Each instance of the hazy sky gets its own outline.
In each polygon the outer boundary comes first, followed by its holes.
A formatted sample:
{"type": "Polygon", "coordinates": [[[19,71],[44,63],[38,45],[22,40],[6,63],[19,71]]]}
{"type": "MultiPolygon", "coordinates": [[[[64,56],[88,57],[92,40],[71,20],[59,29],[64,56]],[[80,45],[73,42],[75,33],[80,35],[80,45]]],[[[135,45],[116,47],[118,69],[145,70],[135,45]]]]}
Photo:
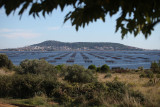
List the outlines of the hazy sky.
{"type": "Polygon", "coordinates": [[[140,34],[136,37],[133,36],[135,35],[128,34],[122,41],[120,31],[116,33],[115,34],[116,18],[120,15],[118,14],[112,17],[106,17],[106,21],[104,24],[100,19],[96,22],[90,24],[84,28],[80,28],[79,31],[76,31],[74,26],[71,26],[71,24],[69,20],[67,23],[63,24],[64,17],[67,12],[67,8],[63,13],[59,10],[55,10],[52,14],[47,16],[46,18],[42,17],[34,19],[31,15],[30,17],[26,11],[23,15],[21,21],[16,11],[14,15],[12,14],[8,16],[5,15],[4,9],[0,9],[0,49],[9,48],[14,48],[26,46],[42,42],[48,40],[55,40],[65,42],[108,42],[121,43],[126,45],[133,46],[146,49],[160,49],[160,24],[157,25],[152,33],[152,35],[146,39],[145,38],[142,34],[140,34]]]}

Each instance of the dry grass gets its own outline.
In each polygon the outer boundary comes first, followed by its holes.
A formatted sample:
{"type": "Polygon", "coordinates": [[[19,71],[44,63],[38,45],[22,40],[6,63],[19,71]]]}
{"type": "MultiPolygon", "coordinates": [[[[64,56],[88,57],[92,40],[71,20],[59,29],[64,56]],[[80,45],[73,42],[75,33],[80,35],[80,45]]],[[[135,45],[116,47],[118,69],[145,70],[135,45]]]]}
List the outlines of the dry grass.
{"type": "Polygon", "coordinates": [[[159,82],[157,84],[151,85],[147,85],[149,80],[151,79],[147,78],[140,78],[139,75],[141,74],[137,73],[113,73],[111,74],[112,76],[108,78],[105,78],[105,75],[107,74],[103,74],[99,73],[97,74],[98,80],[98,81],[102,82],[113,81],[116,79],[119,81],[124,82],[134,90],[137,90],[143,93],[144,95],[152,105],[149,105],[154,107],[156,107],[154,106],[160,105],[160,79],[159,82]]]}
{"type": "Polygon", "coordinates": [[[14,72],[16,71],[11,71],[6,68],[0,68],[0,75],[6,75],[10,76],[16,73],[14,72]]]}

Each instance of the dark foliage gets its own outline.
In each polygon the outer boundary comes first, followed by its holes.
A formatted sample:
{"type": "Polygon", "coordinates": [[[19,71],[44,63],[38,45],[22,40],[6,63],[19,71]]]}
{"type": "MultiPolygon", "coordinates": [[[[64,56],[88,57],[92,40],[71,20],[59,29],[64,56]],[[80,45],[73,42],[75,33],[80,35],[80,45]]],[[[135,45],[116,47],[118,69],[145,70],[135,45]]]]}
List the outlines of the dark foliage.
{"type": "Polygon", "coordinates": [[[10,96],[10,91],[11,91],[13,87],[12,86],[12,79],[7,76],[0,76],[0,97],[6,97],[10,96]]]}
{"type": "Polygon", "coordinates": [[[107,65],[105,64],[101,66],[101,71],[99,72],[106,73],[110,71],[110,67],[107,65]]]}
{"type": "Polygon", "coordinates": [[[65,76],[65,80],[69,80],[67,81],[72,82],[85,83],[92,82],[96,81],[96,78],[94,77],[92,72],[90,71],[85,70],[82,66],[74,65],[72,66],[68,66],[67,71],[69,73],[65,76]]]}
{"type": "Polygon", "coordinates": [[[28,7],[29,9],[29,15],[33,15],[33,17],[39,17],[39,14],[42,14],[45,18],[46,14],[50,14],[56,9],[57,9],[59,6],[62,12],[67,6],[69,6],[73,7],[72,12],[70,9],[66,15],[64,21],[65,22],[70,19],[73,27],[75,25],[77,31],[79,27],[84,27],[90,23],[96,21],[100,19],[104,22],[105,22],[105,18],[107,14],[111,17],[116,14],[121,13],[117,19],[116,29],[116,33],[120,28],[121,30],[122,38],[129,33],[133,33],[136,37],[141,31],[145,36],[146,38],[150,35],[154,28],[159,22],[160,24],[160,1],[158,0],[94,0],[94,2],[91,0],[39,0],[16,0],[16,3],[12,0],[1,0],[0,3],[0,8],[4,7],[6,14],[8,15],[17,10],[20,11],[17,13],[21,16],[28,7]]]}
{"type": "Polygon", "coordinates": [[[154,74],[155,73],[160,73],[160,60],[158,64],[156,61],[155,61],[151,63],[151,67],[150,67],[154,74]]]}
{"type": "Polygon", "coordinates": [[[137,91],[130,90],[129,93],[130,96],[135,98],[136,101],[142,103],[143,105],[146,100],[144,96],[141,92],[137,91]]]}
{"type": "Polygon", "coordinates": [[[26,73],[24,74],[28,73],[37,74],[48,72],[53,72],[51,71],[55,72],[56,74],[55,70],[56,72],[56,69],[54,69],[54,66],[50,64],[46,61],[42,59],[43,60],[25,60],[20,63],[20,67],[22,68],[22,73],[26,73]]]}
{"type": "Polygon", "coordinates": [[[96,66],[92,64],[93,65],[88,66],[88,69],[95,70],[96,70],[96,66]]]}
{"type": "Polygon", "coordinates": [[[41,75],[25,74],[26,75],[22,75],[6,76],[0,76],[0,97],[5,97],[22,98],[28,98],[32,97],[36,95],[36,93],[43,93],[49,96],[51,95],[53,89],[59,84],[56,80],[56,78],[52,77],[53,78],[47,77],[45,77],[41,75]]]}
{"type": "MultiPolygon", "coordinates": [[[[31,98],[35,96],[35,95],[39,95],[43,94],[62,105],[67,106],[84,106],[82,107],[91,106],[106,106],[105,103],[112,104],[115,102],[122,104],[119,102],[123,101],[126,95],[127,94],[138,102],[142,104],[144,104],[146,100],[142,93],[138,92],[139,91],[134,91],[128,88],[125,83],[117,81],[109,82],[106,83],[98,82],[93,72],[90,70],[85,69],[83,66],[75,65],[69,66],[61,65],[54,67],[47,63],[43,60],[26,60],[24,61],[23,61],[22,65],[13,69],[18,69],[19,71],[23,70],[23,73],[20,73],[8,76],[1,76],[0,74],[0,97],[3,98],[7,97],[16,98],[31,98]],[[54,69],[59,71],[58,73],[63,74],[62,76],[66,81],[61,82],[61,83],[57,81],[57,71],[55,73],[54,69]],[[38,69],[41,65],[42,69],[38,69]]],[[[146,74],[150,74],[150,70],[149,72],[145,72],[146,74]]]]}
{"type": "Polygon", "coordinates": [[[105,96],[104,92],[105,93],[107,92],[107,88],[104,84],[97,82],[91,82],[93,83],[82,84],[84,85],[80,84],[64,84],[60,86],[56,89],[53,90],[53,95],[56,101],[57,101],[63,104],[65,103],[69,103],[70,106],[92,106],[90,105],[94,106],[98,106],[103,105],[103,101],[102,100],[104,96],[105,98],[105,96]]]}
{"type": "Polygon", "coordinates": [[[0,54],[0,68],[3,67],[7,67],[5,68],[12,69],[13,67],[13,62],[12,64],[11,60],[9,60],[7,55],[3,54],[0,54]]]}
{"type": "Polygon", "coordinates": [[[140,74],[140,78],[153,78],[154,76],[153,72],[151,71],[145,71],[144,73],[140,74]]]}
{"type": "Polygon", "coordinates": [[[112,82],[109,82],[105,84],[108,86],[108,95],[114,98],[116,99],[114,100],[119,100],[123,98],[127,91],[127,88],[125,84],[121,82],[116,81],[112,82]]]}

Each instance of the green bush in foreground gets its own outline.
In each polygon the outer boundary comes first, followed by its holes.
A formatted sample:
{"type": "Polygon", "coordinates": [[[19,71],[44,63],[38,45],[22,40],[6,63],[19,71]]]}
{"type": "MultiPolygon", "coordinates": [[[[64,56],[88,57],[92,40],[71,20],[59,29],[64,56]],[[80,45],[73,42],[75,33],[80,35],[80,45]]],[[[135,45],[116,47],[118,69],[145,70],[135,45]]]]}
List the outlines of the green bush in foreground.
{"type": "Polygon", "coordinates": [[[5,98],[3,97],[22,98],[33,98],[34,102],[29,102],[29,104],[38,105],[40,104],[45,105],[46,101],[40,100],[42,99],[38,97],[37,96],[35,100],[35,95],[46,95],[46,97],[51,98],[52,98],[52,100],[57,102],[61,105],[66,106],[106,106],[106,103],[113,105],[115,101],[117,106],[121,104],[127,94],[131,99],[134,98],[136,102],[143,103],[145,100],[144,96],[140,92],[136,92],[132,90],[129,90],[125,83],[120,82],[116,81],[104,83],[98,82],[89,82],[81,83],[83,82],[77,83],[79,82],[71,83],[72,82],[59,83],[54,79],[51,78],[51,76],[47,78],[43,75],[31,74],[22,74],[24,75],[4,76],[0,76],[0,97],[5,98]]]}
{"type": "Polygon", "coordinates": [[[21,75],[5,76],[0,76],[0,97],[5,97],[22,98],[28,98],[33,97],[36,95],[34,94],[39,94],[43,93],[49,96],[50,96],[53,89],[59,84],[54,77],[46,77],[42,75],[24,74],[26,75],[21,75]]]}
{"type": "Polygon", "coordinates": [[[106,86],[108,86],[108,94],[109,96],[114,98],[115,100],[119,100],[123,98],[125,95],[127,91],[128,90],[126,85],[124,85],[126,84],[121,82],[115,81],[113,82],[108,82],[107,81],[106,86]]]}
{"type": "Polygon", "coordinates": [[[7,55],[3,54],[0,54],[0,68],[3,67],[7,67],[5,68],[12,69],[13,67],[13,62],[12,64],[11,60],[9,60],[7,55]]]}
{"type": "Polygon", "coordinates": [[[96,81],[96,78],[94,77],[92,72],[88,70],[84,69],[84,67],[76,65],[71,65],[73,66],[68,66],[67,71],[67,75],[66,73],[65,80],[66,80],[70,82],[87,83],[96,81]]]}
{"type": "Polygon", "coordinates": [[[28,73],[37,74],[53,71],[57,71],[54,69],[54,66],[50,64],[46,61],[42,59],[43,60],[25,60],[20,63],[20,67],[22,68],[22,73],[26,73],[24,74],[28,73]]]}

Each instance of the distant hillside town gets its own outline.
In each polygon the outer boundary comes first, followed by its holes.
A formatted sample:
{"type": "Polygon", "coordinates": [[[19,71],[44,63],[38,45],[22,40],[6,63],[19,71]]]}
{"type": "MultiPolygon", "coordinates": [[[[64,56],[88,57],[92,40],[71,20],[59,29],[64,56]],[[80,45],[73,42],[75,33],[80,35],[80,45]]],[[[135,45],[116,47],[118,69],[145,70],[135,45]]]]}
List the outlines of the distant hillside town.
{"type": "Polygon", "coordinates": [[[18,48],[7,49],[3,49],[3,51],[132,51],[130,50],[137,51],[142,51],[143,49],[138,48],[124,45],[122,44],[117,43],[101,42],[72,42],[74,43],[66,42],[62,42],[51,40],[47,41],[45,41],[41,43],[36,44],[24,47],[18,48]]]}

